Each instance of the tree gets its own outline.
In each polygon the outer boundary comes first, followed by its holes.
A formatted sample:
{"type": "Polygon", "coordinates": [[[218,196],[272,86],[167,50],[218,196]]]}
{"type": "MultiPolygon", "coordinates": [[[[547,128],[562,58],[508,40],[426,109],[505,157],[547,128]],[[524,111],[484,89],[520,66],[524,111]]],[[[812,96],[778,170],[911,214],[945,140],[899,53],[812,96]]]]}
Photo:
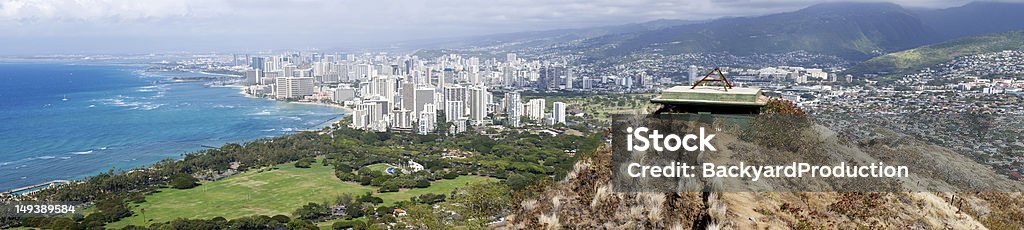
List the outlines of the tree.
{"type": "Polygon", "coordinates": [[[459,214],[468,218],[473,218],[490,219],[503,213],[512,206],[511,190],[506,186],[496,183],[474,183],[457,190],[453,196],[451,202],[459,214]]]}
{"type": "Polygon", "coordinates": [[[415,187],[420,188],[426,188],[430,186],[431,184],[428,180],[422,179],[416,181],[415,187]]]}
{"type": "Polygon", "coordinates": [[[311,202],[299,208],[294,212],[294,216],[299,219],[310,220],[316,219],[325,216],[329,215],[329,210],[326,206],[316,203],[311,202]]]}
{"type": "Polygon", "coordinates": [[[366,229],[366,223],[362,221],[358,220],[341,220],[332,224],[332,228],[337,230],[352,229],[366,229]]]}
{"type": "Polygon", "coordinates": [[[310,168],[312,164],[315,161],[311,158],[304,158],[297,161],[296,160],[295,167],[298,168],[310,168]]]}
{"type": "Polygon", "coordinates": [[[367,203],[378,204],[383,203],[383,200],[381,198],[372,196],[372,193],[368,192],[358,198],[358,201],[363,203],[367,203]]]}
{"type": "Polygon", "coordinates": [[[114,222],[122,218],[127,217],[132,215],[132,212],[124,201],[120,199],[106,199],[100,201],[96,203],[97,212],[89,215],[91,216],[96,215],[98,216],[91,218],[86,219],[96,219],[101,220],[104,222],[114,222]]]}
{"type": "Polygon", "coordinates": [[[183,173],[179,173],[172,176],[171,183],[171,187],[178,189],[187,189],[195,187],[198,185],[198,180],[190,174],[183,173]]]}
{"type": "Polygon", "coordinates": [[[271,217],[271,219],[272,219],[280,223],[289,223],[291,219],[287,216],[278,214],[271,217]]]}
{"type": "Polygon", "coordinates": [[[426,193],[428,194],[423,194],[417,197],[410,198],[411,201],[430,205],[442,202],[446,200],[446,196],[444,194],[440,194],[426,193]]]}
{"type": "Polygon", "coordinates": [[[395,192],[399,191],[398,186],[393,183],[386,183],[379,188],[379,192],[384,193],[391,192],[395,192]]]}
{"type": "Polygon", "coordinates": [[[287,223],[287,229],[292,230],[318,230],[319,228],[314,224],[310,221],[306,220],[295,219],[288,222],[287,223]]]}
{"type": "Polygon", "coordinates": [[[418,227],[422,229],[442,229],[451,228],[445,221],[444,213],[439,212],[427,205],[414,205],[406,208],[408,215],[406,219],[407,223],[411,226],[418,227]]]}

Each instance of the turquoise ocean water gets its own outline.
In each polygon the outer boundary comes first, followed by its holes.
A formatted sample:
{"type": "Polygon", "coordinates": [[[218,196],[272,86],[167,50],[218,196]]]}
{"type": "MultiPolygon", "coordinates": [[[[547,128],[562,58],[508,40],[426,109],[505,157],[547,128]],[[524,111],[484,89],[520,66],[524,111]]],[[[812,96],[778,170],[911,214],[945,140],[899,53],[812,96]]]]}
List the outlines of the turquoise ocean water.
{"type": "Polygon", "coordinates": [[[205,82],[175,83],[168,78],[178,77],[205,76],[197,73],[169,72],[146,72],[143,65],[124,65],[24,64],[0,64],[0,191],[56,179],[78,179],[114,168],[125,169],[146,165],[167,158],[180,158],[182,154],[202,149],[202,145],[219,146],[225,143],[240,143],[260,138],[289,134],[296,130],[322,127],[344,115],[342,109],[320,106],[292,104],[263,99],[245,98],[236,87],[208,87],[205,82]]]}

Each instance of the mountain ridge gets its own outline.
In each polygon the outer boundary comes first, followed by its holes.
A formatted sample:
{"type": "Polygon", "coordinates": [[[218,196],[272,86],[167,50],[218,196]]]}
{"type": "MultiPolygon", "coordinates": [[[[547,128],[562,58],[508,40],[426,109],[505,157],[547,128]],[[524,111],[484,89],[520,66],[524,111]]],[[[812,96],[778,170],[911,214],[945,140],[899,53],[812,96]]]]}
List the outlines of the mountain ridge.
{"type": "Polygon", "coordinates": [[[1017,49],[1024,49],[1024,30],[1017,30],[1008,32],[988,34],[957,39],[887,54],[864,61],[848,69],[846,73],[858,75],[870,73],[905,74],[952,60],[961,56],[971,55],[1017,49]]]}
{"type": "MultiPolygon", "coordinates": [[[[460,44],[475,47],[491,47],[490,52],[536,51],[583,55],[593,58],[617,58],[639,53],[677,54],[682,53],[724,53],[744,55],[801,51],[836,56],[852,61],[862,61],[885,54],[970,36],[1024,29],[1024,7],[1024,3],[974,2],[959,6],[941,9],[911,9],[892,3],[862,2],[833,2],[817,4],[793,11],[757,16],[720,18],[704,21],[688,21],[664,19],[638,23],[574,29],[536,31],[477,36],[465,39],[460,44]]],[[[434,47],[449,49],[455,46],[434,47]]]]}

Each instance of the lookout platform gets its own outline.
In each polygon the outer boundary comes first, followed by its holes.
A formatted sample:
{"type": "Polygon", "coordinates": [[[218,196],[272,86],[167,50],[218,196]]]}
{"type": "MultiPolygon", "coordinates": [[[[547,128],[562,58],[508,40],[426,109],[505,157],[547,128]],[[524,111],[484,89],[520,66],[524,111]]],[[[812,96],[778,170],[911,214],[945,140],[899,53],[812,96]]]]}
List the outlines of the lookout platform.
{"type": "Polygon", "coordinates": [[[761,89],[757,88],[734,87],[719,69],[715,68],[702,79],[691,86],[677,86],[664,90],[650,102],[664,105],[656,113],[702,113],[725,114],[758,114],[761,108],[767,104],[769,98],[763,95],[761,89]],[[707,83],[715,83],[722,82],[717,86],[711,86],[707,83]],[[708,78],[717,72],[718,78],[708,78]]]}

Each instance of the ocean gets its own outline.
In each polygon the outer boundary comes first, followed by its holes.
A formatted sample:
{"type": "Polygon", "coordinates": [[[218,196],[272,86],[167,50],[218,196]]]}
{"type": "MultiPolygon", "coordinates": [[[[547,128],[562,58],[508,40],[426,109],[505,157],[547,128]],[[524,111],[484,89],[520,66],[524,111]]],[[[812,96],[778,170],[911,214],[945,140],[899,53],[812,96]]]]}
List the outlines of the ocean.
{"type": "Polygon", "coordinates": [[[145,165],[169,158],[179,159],[185,153],[201,150],[204,146],[219,146],[226,143],[241,143],[261,138],[278,136],[292,133],[296,130],[320,128],[345,115],[342,109],[330,107],[279,102],[271,100],[244,97],[238,88],[207,86],[207,82],[176,83],[168,78],[179,77],[214,76],[187,72],[147,72],[144,65],[98,64],[94,65],[50,63],[44,64],[20,64],[0,64],[0,191],[58,179],[79,179],[113,169],[128,169],[145,165]]]}

